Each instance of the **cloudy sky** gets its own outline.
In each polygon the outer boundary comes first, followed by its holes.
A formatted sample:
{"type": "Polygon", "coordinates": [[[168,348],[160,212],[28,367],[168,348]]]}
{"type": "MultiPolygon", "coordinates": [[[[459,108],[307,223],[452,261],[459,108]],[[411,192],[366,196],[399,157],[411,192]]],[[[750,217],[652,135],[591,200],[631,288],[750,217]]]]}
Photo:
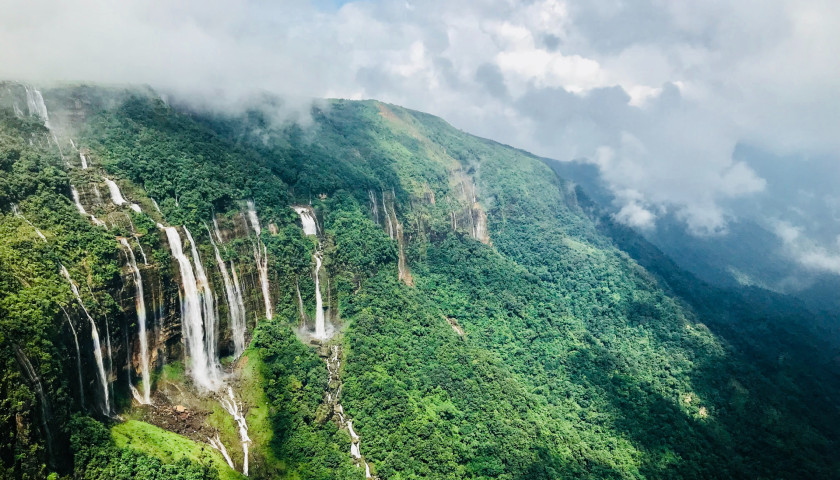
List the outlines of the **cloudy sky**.
{"type": "MultiPolygon", "coordinates": [[[[734,205],[769,196],[781,188],[817,197],[820,215],[833,212],[832,222],[840,223],[840,198],[830,184],[810,191],[809,181],[840,172],[831,167],[840,163],[840,4],[835,0],[593,0],[361,1],[315,0],[307,2],[189,0],[168,2],[83,0],[60,2],[37,0],[0,0],[0,77],[39,82],[58,80],[145,83],[168,91],[232,100],[255,89],[306,97],[375,98],[440,115],[459,128],[561,160],[581,159],[596,164],[616,199],[617,218],[641,228],[652,228],[665,211],[675,214],[693,232],[703,235],[725,232],[734,205]],[[795,186],[786,186],[777,166],[791,172],[819,164],[795,186]],[[735,155],[736,147],[753,155],[735,155]]],[[[780,237],[798,243],[807,227],[789,219],[774,219],[780,237]]],[[[818,247],[840,265],[839,244],[818,247]]]]}

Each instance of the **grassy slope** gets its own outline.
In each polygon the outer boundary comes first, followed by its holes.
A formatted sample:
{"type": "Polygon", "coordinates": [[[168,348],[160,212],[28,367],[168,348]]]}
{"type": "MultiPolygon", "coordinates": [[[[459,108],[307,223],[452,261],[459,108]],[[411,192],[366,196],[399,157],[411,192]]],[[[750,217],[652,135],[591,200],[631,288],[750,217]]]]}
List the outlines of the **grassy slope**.
{"type": "Polygon", "coordinates": [[[228,466],[221,454],[206,444],[194,442],[181,436],[146,423],[134,420],[117,424],[111,428],[111,433],[116,445],[121,448],[127,447],[155,457],[166,463],[174,463],[182,458],[186,458],[195,463],[212,465],[218,473],[221,480],[238,480],[245,477],[228,466]]]}

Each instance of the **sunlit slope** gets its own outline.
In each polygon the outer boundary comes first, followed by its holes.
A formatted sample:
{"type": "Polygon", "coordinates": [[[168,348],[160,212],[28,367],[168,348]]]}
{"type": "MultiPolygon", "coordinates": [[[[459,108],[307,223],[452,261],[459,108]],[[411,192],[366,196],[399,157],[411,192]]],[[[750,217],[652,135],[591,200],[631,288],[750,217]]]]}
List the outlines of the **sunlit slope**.
{"type": "MultiPolygon", "coordinates": [[[[1,119],[0,268],[4,390],[20,400],[2,420],[10,426],[19,412],[29,433],[2,444],[3,464],[31,472],[57,458],[42,471],[107,471],[127,443],[97,446],[103,458],[65,442],[63,451],[49,452],[40,422],[40,398],[13,353],[18,346],[41,374],[55,439],[68,438],[73,415],[84,411],[96,417],[93,376],[77,388],[74,342],[60,307],[74,302],[57,266],[67,265],[95,319],[112,318],[114,345],[137,333],[118,238],[138,231],[165,285],[171,314],[162,320],[173,356],[163,368],[176,365],[180,330],[178,272],[155,221],[190,227],[219,298],[222,291],[210,239],[214,219],[225,233],[224,256],[252,270],[244,293],[249,312],[258,311],[245,364],[244,397],[255,440],[267,453],[253,461],[252,478],[364,478],[351,457],[351,433],[339,427],[325,393],[338,390],[323,360],[329,348],[341,346],[339,375],[344,413],[350,417],[372,475],[381,479],[446,478],[831,478],[837,468],[836,370],[822,359],[809,372],[809,338],[780,344],[775,329],[747,328],[770,307],[719,291],[703,290],[703,302],[725,306],[699,308],[694,280],[594,212],[596,207],[537,158],[524,152],[460,132],[436,117],[373,101],[319,101],[298,125],[282,121],[276,100],[240,113],[210,113],[160,101],[153,95],[71,88],[44,94],[50,110],[74,112],[73,135],[93,162],[91,171],[67,166],[38,123],[19,119],[11,112],[1,119]],[[143,216],[105,204],[89,211],[112,224],[102,230],[74,209],[70,187],[106,174],[143,208],[143,216]],[[252,252],[257,240],[265,244],[274,318],[266,321],[252,252]],[[315,312],[317,283],[332,337],[321,345],[305,335],[315,312]],[[255,202],[264,228],[261,237],[240,233],[246,201],[255,202]],[[311,206],[318,222],[318,236],[305,236],[292,205],[311,206]],[[320,282],[313,281],[315,248],[323,260],[320,282]],[[28,447],[27,463],[8,460],[28,447]],[[12,214],[10,203],[16,203],[24,217],[12,214]]],[[[113,378],[116,411],[131,408],[129,361],[117,350],[113,378]]],[[[132,449],[159,465],[162,434],[132,449]]],[[[94,363],[89,337],[80,337],[86,367],[94,363]]],[[[90,425],[80,432],[97,438],[102,433],[90,425]]],[[[226,443],[236,445],[234,430],[226,443]]],[[[776,324],[788,313],[776,312],[776,324]]]]}

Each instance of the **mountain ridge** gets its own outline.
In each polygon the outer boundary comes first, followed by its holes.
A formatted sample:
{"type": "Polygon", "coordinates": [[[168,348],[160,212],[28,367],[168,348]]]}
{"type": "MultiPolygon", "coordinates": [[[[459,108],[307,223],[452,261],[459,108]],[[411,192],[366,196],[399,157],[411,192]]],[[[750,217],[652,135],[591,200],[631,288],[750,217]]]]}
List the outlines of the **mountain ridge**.
{"type": "MultiPolygon", "coordinates": [[[[257,478],[498,478],[595,478],[832,477],[831,447],[836,444],[836,377],[820,382],[814,377],[837,373],[829,359],[808,365],[816,343],[805,333],[789,343],[775,343],[777,331],[755,323],[777,307],[703,287],[636,236],[619,230],[583,193],[555,175],[539,157],[455,130],[438,117],[372,101],[331,101],[312,110],[312,125],[273,124],[270,105],[235,115],[182,111],[150,96],[110,95],[95,88],[77,87],[44,92],[53,130],[9,107],[2,119],[1,233],[15,247],[2,251],[4,342],[19,342],[26,331],[43,346],[21,348],[25,355],[39,358],[48,404],[67,404],[46,423],[65,436],[71,417],[83,411],[103,419],[91,406],[100,401],[96,378],[72,381],[71,357],[93,366],[95,354],[55,329],[80,324],[78,307],[65,320],[59,307],[74,304],[56,269],[59,261],[82,287],[82,300],[113,349],[106,377],[120,415],[155,421],[148,412],[185,401],[187,414],[206,418],[206,433],[187,435],[210,450],[214,433],[233,459],[189,463],[211,477],[228,463],[242,472],[245,457],[257,478]],[[234,390],[253,438],[243,453],[234,418],[216,403],[227,393],[205,394],[195,387],[192,348],[184,338],[184,268],[202,265],[218,314],[203,312],[198,321],[216,318],[219,335],[203,347],[216,349],[223,380],[234,390]],[[153,342],[155,407],[136,404],[127,386],[140,387],[137,317],[134,292],[116,237],[133,240],[150,260],[142,269],[146,304],[159,311],[146,325],[161,342],[153,342]],[[222,264],[240,275],[250,345],[242,358],[233,358],[231,302],[225,299],[222,264]],[[183,235],[186,262],[179,265],[156,222],[183,235]],[[36,324],[15,302],[25,291],[47,309],[36,324]],[[320,294],[331,340],[313,339],[312,327],[320,294]],[[293,205],[309,204],[317,226],[316,235],[305,235],[293,205]],[[81,216],[71,201],[70,182],[80,189],[84,211],[107,223],[104,228],[81,216]],[[105,199],[105,177],[116,182],[129,203],[121,207],[105,199]],[[25,286],[45,277],[59,295],[44,295],[25,286]],[[38,267],[21,276],[9,268],[18,257],[38,267]],[[274,313],[267,320],[262,302],[270,297],[274,313]],[[756,336],[748,343],[732,341],[744,333],[756,336]],[[11,213],[12,202],[26,218],[11,213]]],[[[48,466],[50,442],[37,433],[0,444],[5,476],[46,470],[104,472],[129,445],[110,445],[97,420],[72,435],[98,438],[83,455],[77,441],[48,466]],[[24,447],[39,452],[11,460],[24,447]]],[[[29,398],[21,413],[34,433],[40,427],[35,382],[13,385],[24,376],[17,360],[4,355],[3,390],[29,398]]],[[[168,467],[149,450],[138,461],[168,467]]]]}

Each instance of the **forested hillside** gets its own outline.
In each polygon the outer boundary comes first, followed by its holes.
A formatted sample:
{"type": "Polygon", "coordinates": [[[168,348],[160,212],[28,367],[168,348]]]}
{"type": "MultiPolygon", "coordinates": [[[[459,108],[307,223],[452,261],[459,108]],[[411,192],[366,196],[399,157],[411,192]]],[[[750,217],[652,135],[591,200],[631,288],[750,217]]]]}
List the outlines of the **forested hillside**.
{"type": "Polygon", "coordinates": [[[77,86],[41,90],[8,82],[0,86],[0,469],[3,478],[287,478],[291,479],[834,478],[839,467],[838,353],[821,339],[804,307],[761,291],[731,291],[708,286],[683,271],[644,239],[614,222],[579,189],[558,177],[546,163],[530,154],[458,131],[439,118],[377,101],[316,101],[303,123],[277,121],[282,102],[276,98],[237,113],[212,112],[163,101],[151,90],[77,86]]]}

